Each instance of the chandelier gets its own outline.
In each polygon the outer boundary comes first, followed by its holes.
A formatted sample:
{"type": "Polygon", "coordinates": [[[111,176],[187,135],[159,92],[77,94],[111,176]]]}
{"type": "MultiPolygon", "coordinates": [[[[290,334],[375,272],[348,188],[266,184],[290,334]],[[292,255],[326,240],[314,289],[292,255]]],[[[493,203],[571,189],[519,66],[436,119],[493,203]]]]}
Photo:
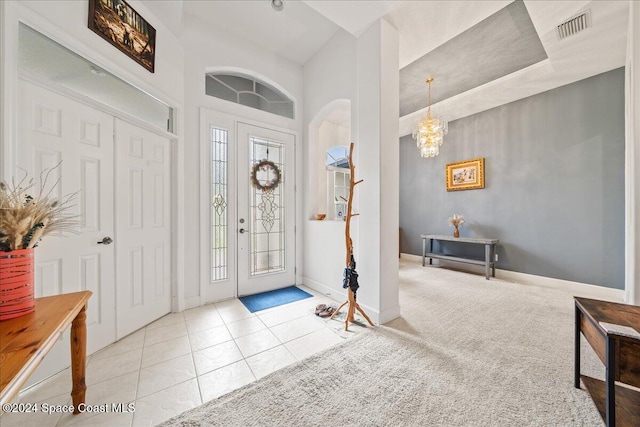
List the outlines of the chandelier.
{"type": "Polygon", "coordinates": [[[416,142],[417,146],[420,150],[421,158],[436,157],[439,153],[439,148],[443,141],[443,137],[448,131],[448,122],[442,117],[433,118],[431,115],[431,83],[435,80],[432,76],[425,81],[429,84],[428,107],[426,117],[415,126],[412,135],[416,142]]]}

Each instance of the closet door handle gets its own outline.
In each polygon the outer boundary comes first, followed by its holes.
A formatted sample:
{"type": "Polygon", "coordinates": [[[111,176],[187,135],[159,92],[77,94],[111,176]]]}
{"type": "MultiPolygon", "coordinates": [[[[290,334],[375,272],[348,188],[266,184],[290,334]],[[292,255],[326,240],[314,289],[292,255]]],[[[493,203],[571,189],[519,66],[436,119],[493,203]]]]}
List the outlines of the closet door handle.
{"type": "Polygon", "coordinates": [[[240,228],[239,231],[239,233],[243,234],[244,233],[248,230],[243,229],[245,228],[240,228]]]}
{"type": "Polygon", "coordinates": [[[101,244],[108,245],[112,243],[113,241],[113,239],[111,237],[107,236],[102,239],[102,241],[99,241],[96,243],[101,244]]]}

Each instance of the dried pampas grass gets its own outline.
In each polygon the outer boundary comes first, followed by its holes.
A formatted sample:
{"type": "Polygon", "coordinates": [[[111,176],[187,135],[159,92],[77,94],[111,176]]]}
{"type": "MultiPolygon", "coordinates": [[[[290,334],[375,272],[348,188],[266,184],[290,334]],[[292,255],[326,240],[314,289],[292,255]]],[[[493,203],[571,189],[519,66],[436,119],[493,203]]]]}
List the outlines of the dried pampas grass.
{"type": "Polygon", "coordinates": [[[448,220],[450,224],[451,225],[457,228],[462,225],[465,221],[463,216],[462,215],[454,214],[452,218],[451,216],[448,220]]]}
{"type": "Polygon", "coordinates": [[[59,199],[52,198],[51,194],[59,183],[59,178],[52,186],[50,182],[51,173],[59,167],[60,163],[52,168],[44,170],[40,175],[39,190],[36,191],[36,184],[33,179],[29,179],[25,170],[23,177],[17,180],[13,178],[10,185],[5,182],[0,182],[0,251],[10,251],[35,247],[44,236],[54,233],[62,234],[67,233],[76,233],[78,224],[77,216],[68,213],[78,193],[68,194],[59,199]],[[30,192],[37,192],[37,197],[31,197],[30,192]]]}

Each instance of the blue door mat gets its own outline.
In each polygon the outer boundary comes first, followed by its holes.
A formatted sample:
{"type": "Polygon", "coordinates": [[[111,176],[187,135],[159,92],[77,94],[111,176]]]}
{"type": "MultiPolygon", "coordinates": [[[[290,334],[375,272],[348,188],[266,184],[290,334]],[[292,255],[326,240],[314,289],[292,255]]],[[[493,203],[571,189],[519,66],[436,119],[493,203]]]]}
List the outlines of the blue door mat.
{"type": "Polygon", "coordinates": [[[312,297],[312,295],[294,286],[247,296],[239,297],[240,301],[244,304],[249,311],[253,313],[259,311],[286,304],[300,300],[312,297]]]}

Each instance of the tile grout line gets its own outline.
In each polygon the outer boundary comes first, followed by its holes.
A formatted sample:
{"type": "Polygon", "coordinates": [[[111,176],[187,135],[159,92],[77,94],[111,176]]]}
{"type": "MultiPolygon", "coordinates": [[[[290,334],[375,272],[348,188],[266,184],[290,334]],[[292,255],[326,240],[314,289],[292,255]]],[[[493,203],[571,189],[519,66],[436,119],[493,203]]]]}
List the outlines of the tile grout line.
{"type": "MultiPolygon", "coordinates": [[[[192,378],[196,380],[196,386],[197,386],[200,399],[200,405],[204,404],[203,394],[202,389],[200,383],[199,376],[195,361],[193,348],[191,342],[191,334],[189,331],[189,327],[187,323],[187,339],[189,347],[190,352],[189,353],[191,357],[191,362],[193,366],[195,378],[192,378]]],[[[217,308],[216,307],[216,312],[219,315],[217,308]]],[[[186,324],[186,317],[185,322],[186,324]]],[[[200,332],[202,331],[197,331],[200,332]]]]}
{"type": "MultiPolygon", "coordinates": [[[[144,358],[147,329],[145,326],[142,341],[143,345],[142,348],[142,352],[139,363],[138,370],[138,374],[136,384],[136,388],[133,401],[136,406],[138,402],[138,392],[142,367],[142,365],[144,358]]],[[[133,426],[134,421],[136,414],[134,412],[131,418],[130,427],[133,426]]]]}

